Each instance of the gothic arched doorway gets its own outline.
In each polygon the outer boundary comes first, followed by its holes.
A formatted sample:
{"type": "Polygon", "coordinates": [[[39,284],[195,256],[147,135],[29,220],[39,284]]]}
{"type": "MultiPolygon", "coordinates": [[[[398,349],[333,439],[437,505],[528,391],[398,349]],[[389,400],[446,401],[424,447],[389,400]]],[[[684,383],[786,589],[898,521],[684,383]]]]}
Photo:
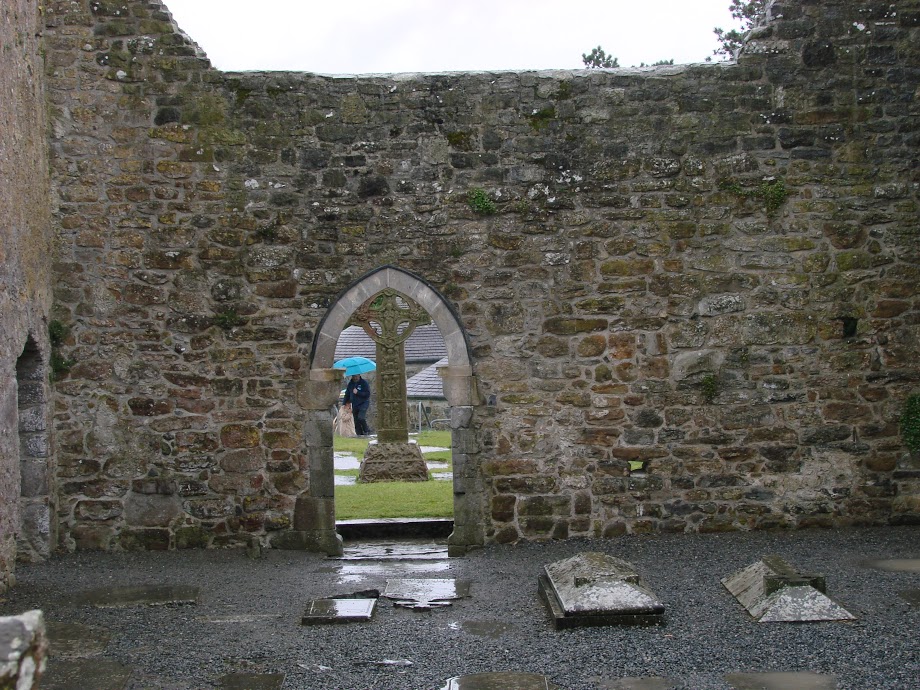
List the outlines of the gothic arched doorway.
{"type": "Polygon", "coordinates": [[[478,466],[478,444],[473,426],[475,407],[480,404],[466,337],[458,317],[444,297],[422,278],[395,266],[383,266],[365,275],[343,291],[324,317],[314,338],[309,370],[301,382],[299,400],[307,415],[305,434],[309,464],[310,490],[298,499],[294,528],[304,533],[307,548],[334,553],[341,550],[341,541],[335,533],[334,472],[330,408],[338,398],[341,382],[341,371],[332,368],[337,340],[356,310],[376,295],[388,289],[407,296],[423,308],[441,333],[447,350],[448,366],[439,370],[448,404],[452,438],[454,529],[448,541],[450,555],[459,555],[483,543],[485,498],[478,466]]]}

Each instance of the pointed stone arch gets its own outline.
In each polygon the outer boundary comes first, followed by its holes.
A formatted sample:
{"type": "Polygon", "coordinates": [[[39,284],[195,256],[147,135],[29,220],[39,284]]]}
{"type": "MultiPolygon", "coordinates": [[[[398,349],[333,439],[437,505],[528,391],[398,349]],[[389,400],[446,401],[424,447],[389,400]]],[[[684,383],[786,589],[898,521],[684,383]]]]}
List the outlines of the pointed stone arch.
{"type": "Polygon", "coordinates": [[[449,540],[450,555],[461,555],[469,549],[482,545],[484,540],[484,493],[478,469],[479,450],[473,423],[480,396],[473,371],[468,340],[459,318],[445,298],[420,276],[392,265],[385,265],[361,277],[342,292],[321,321],[313,341],[309,368],[299,385],[298,400],[306,412],[305,433],[309,470],[310,489],[298,499],[294,519],[295,543],[303,548],[335,554],[341,552],[341,539],[335,531],[334,482],[331,409],[338,398],[342,380],[341,370],[333,369],[335,346],[354,311],[367,300],[388,287],[410,297],[426,310],[444,339],[448,356],[448,366],[439,369],[450,411],[454,476],[454,530],[449,540]]]}
{"type": "Polygon", "coordinates": [[[49,428],[50,424],[50,389],[46,367],[39,346],[30,334],[16,363],[16,379],[19,451],[20,496],[19,507],[19,528],[17,534],[17,559],[28,562],[42,560],[50,555],[52,546],[52,478],[49,428]]]}

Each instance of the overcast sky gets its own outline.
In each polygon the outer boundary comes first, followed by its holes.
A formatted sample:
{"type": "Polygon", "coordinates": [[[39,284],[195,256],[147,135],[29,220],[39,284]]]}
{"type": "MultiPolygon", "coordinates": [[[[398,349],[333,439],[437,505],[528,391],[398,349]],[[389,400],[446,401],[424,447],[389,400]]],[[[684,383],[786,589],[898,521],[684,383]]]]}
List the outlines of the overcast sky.
{"type": "Polygon", "coordinates": [[[704,61],[717,48],[713,27],[735,28],[728,9],[731,0],[196,0],[165,0],[178,23],[206,52],[217,68],[229,71],[260,70],[290,70],[338,74],[583,68],[581,56],[599,44],[619,61],[622,68],[671,58],[678,64],[704,61]]]}

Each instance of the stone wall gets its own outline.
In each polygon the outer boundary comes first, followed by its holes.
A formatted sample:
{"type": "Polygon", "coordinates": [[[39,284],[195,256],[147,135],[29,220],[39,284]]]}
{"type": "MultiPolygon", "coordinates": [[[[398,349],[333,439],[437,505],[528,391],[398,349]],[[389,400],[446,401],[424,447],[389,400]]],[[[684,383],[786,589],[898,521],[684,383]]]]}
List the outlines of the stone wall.
{"type": "Polygon", "coordinates": [[[51,231],[42,62],[39,46],[39,25],[36,4],[28,0],[5,0],[0,7],[0,183],[0,592],[12,582],[18,545],[19,556],[30,559],[48,552],[50,536],[50,482],[48,432],[49,423],[47,369],[44,363],[48,357],[47,314],[50,308],[50,281],[51,231]]]}
{"type": "Polygon", "coordinates": [[[55,315],[72,328],[65,355],[76,363],[55,388],[63,548],[177,548],[284,539],[299,499],[323,496],[311,457],[327,450],[326,412],[298,404],[297,381],[320,382],[329,363],[313,361],[316,330],[348,286],[386,264],[419,276],[450,304],[464,329],[475,394],[455,416],[455,486],[463,524],[479,523],[482,541],[654,532],[917,522],[920,461],[906,452],[896,429],[903,399],[920,385],[920,343],[917,100],[920,3],[837,0],[776,2],[737,62],[629,70],[333,77],[287,73],[219,74],[175,26],[159,2],[56,1],[47,8],[58,241],[55,315]]]}

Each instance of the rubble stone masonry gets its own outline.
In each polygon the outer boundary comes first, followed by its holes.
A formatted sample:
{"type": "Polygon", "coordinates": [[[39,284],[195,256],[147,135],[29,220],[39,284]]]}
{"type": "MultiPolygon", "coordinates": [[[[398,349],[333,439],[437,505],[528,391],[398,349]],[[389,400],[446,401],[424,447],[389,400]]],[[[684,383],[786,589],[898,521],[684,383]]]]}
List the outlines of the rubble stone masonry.
{"type": "Polygon", "coordinates": [[[907,396],[920,390],[920,165],[920,4],[915,0],[793,0],[773,3],[736,62],[621,70],[332,77],[300,73],[220,73],[176,26],[160,1],[54,0],[45,4],[56,246],[54,317],[71,329],[62,350],[73,366],[54,385],[60,544],[65,549],[159,549],[283,542],[299,498],[322,495],[309,468],[331,437],[298,402],[297,384],[311,376],[316,331],[345,288],[381,266],[392,265],[424,280],[450,304],[465,333],[477,394],[454,438],[455,485],[464,524],[480,524],[482,542],[646,533],[920,522],[920,457],[905,450],[897,422],[907,396]]]}
{"type": "Polygon", "coordinates": [[[45,107],[45,96],[42,84],[43,65],[40,46],[41,27],[36,3],[29,0],[4,0],[0,5],[0,592],[13,582],[17,551],[23,559],[48,553],[51,540],[51,455],[49,445],[50,405],[46,363],[49,355],[47,315],[51,305],[51,223],[45,107]]]}

